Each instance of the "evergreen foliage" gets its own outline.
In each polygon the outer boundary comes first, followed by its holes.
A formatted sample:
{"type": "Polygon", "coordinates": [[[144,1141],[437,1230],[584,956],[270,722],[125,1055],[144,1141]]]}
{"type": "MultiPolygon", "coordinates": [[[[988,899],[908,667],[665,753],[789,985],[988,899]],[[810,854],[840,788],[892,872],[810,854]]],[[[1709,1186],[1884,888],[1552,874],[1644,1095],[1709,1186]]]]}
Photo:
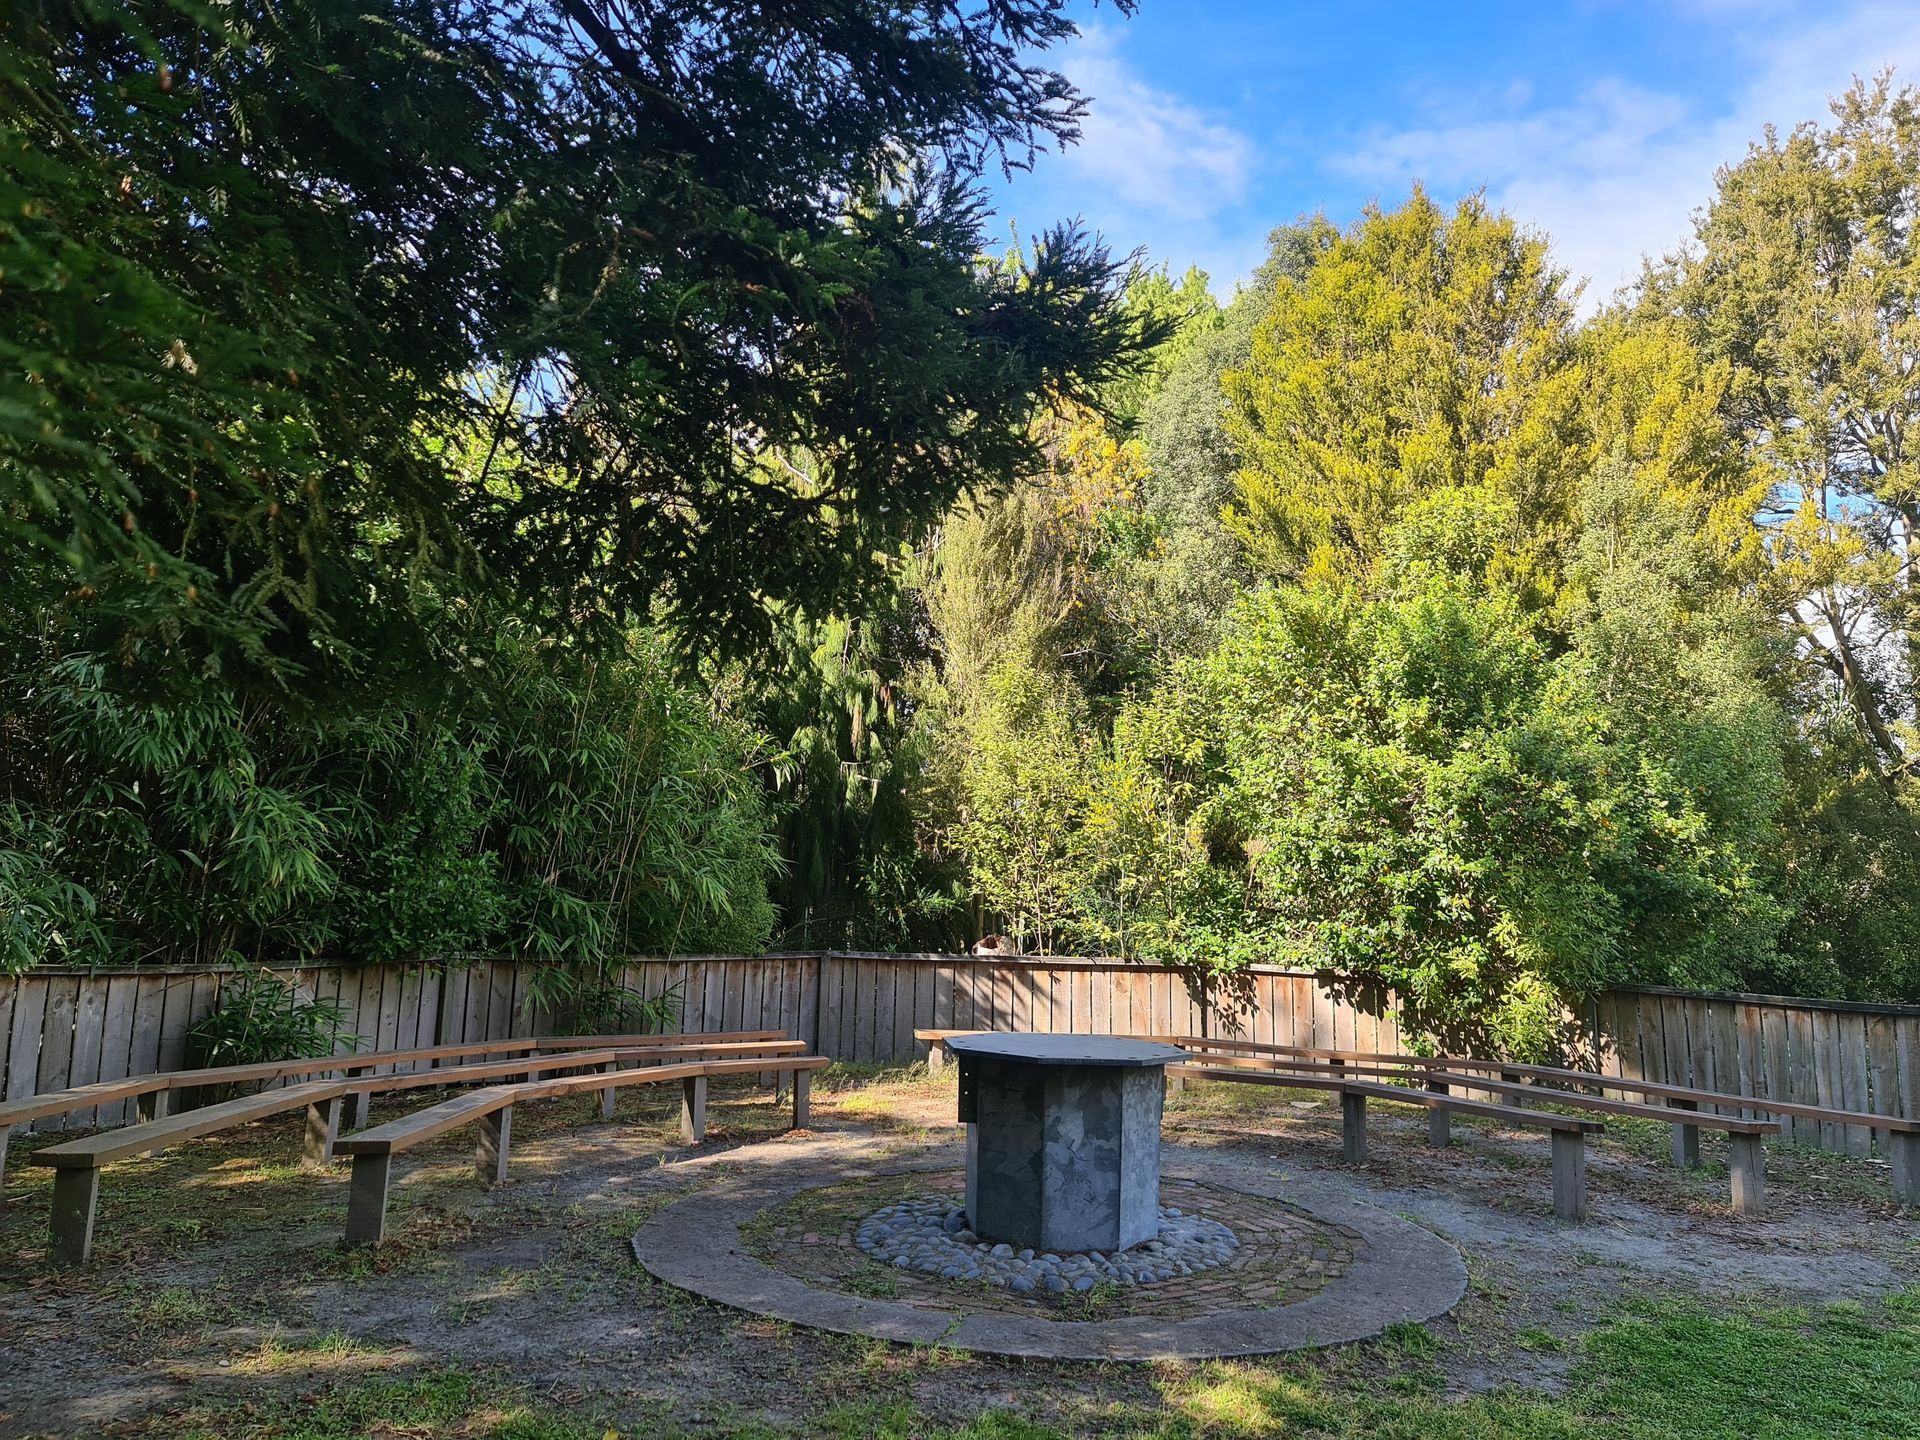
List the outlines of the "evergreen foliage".
{"type": "Polygon", "coordinates": [[[1499,477],[1507,494],[1531,492],[1535,502],[1519,521],[1536,524],[1532,509],[1564,501],[1552,479],[1535,473],[1543,448],[1529,443],[1530,405],[1544,382],[1562,367],[1572,331],[1572,306],[1542,238],[1529,235],[1473,197],[1449,215],[1417,188],[1408,203],[1390,213],[1372,209],[1348,234],[1317,230],[1314,257],[1299,280],[1280,279],[1255,333],[1247,366],[1222,377],[1230,403],[1226,428],[1243,461],[1227,522],[1265,573],[1295,576],[1319,556],[1330,566],[1373,558],[1383,526],[1408,502],[1432,491],[1499,477]]]}
{"type": "Polygon", "coordinates": [[[521,954],[555,1007],[647,1025],[610,967],[633,950],[952,946],[1001,928],[1030,948],[1221,968],[1284,960],[1394,989],[1411,1024],[1543,1053],[1564,1000],[1609,984],[1674,983],[1920,1000],[1914,416],[1920,101],[1885,78],[1853,88],[1826,124],[1767,134],[1721,176],[1692,247],[1585,321],[1545,238],[1471,195],[1283,226],[1252,283],[1222,304],[1199,270],[1140,269],[1069,226],[987,258],[979,174],[1073,140],[1085,101],[1035,59],[1073,32],[1056,0],[758,7],[727,0],[305,0],[256,13],[179,0],[25,0],[0,14],[0,551],[15,599],[0,625],[0,964],[521,954]]]}
{"type": "MultiPolygon", "coordinates": [[[[247,10],[183,0],[29,0],[0,14],[0,556],[16,599],[3,630],[0,880],[9,968],[51,960],[280,959],[332,949],[368,959],[492,949],[593,966],[627,949],[757,948],[773,929],[775,799],[760,740],[686,684],[696,657],[744,657],[789,624],[830,626],[888,590],[895,556],[967,489],[991,489],[1034,462],[1042,396],[1098,396],[1168,322],[1120,304],[1130,270],[1072,227],[1056,227],[1003,263],[982,260],[981,171],[1073,140],[1085,102],[1034,58],[1073,33],[1052,0],[921,9],[618,0],[310,0],[247,10]]],[[[899,788],[886,780],[863,891],[901,916],[899,788]]]]}
{"type": "Polygon", "coordinates": [[[1882,83],[1840,101],[1836,127],[1768,141],[1725,177],[1695,254],[1651,273],[1640,291],[1580,325],[1545,243],[1473,198],[1448,212],[1422,193],[1343,232],[1319,220],[1281,233],[1259,284],[1182,337],[1141,409],[1143,444],[1128,487],[1102,491],[1086,445],[1027,482],[1035,498],[1064,489],[1106,498],[985,548],[950,528],[940,584],[1023,620],[981,627],[950,601],[928,607],[955,696],[992,677],[975,723],[946,731],[974,887],[1009,925],[1042,944],[1223,968],[1281,959],[1393,987],[1410,1023],[1442,1036],[1464,1026],[1519,1053],[1549,1050],[1563,1000],[1609,985],[1656,983],[1917,999],[1908,899],[1917,863],[1903,471],[1895,459],[1903,396],[1874,377],[1904,372],[1900,207],[1920,182],[1920,149],[1905,146],[1913,101],[1882,83]],[[1086,667],[1084,636],[1147,636],[1127,667],[1086,667]],[[1823,246],[1800,220],[1816,201],[1841,241],[1823,246]]]}
{"type": "Polygon", "coordinates": [[[0,21],[0,236],[7,324],[0,328],[0,554],[113,633],[175,636],[230,663],[301,669],[390,656],[420,586],[476,592],[565,632],[665,621],[684,645],[740,652],[771,625],[767,602],[845,608],[886,578],[871,557],[911,537],[967,488],[999,482],[1031,459],[1030,419],[1040,390],[1093,395],[1154,326],[1118,305],[1126,271],[1072,228],[1054,229],[1015,265],[981,264],[980,166],[1072,139],[1083,100],[1030,57],[1072,33],[1050,0],[1002,0],[964,12],[938,6],[906,25],[883,3],[767,9],[720,0],[638,5],[621,0],[314,0],[244,13],[187,0],[26,0],[0,21]],[[804,476],[768,464],[787,448],[812,456],[804,476]]]}

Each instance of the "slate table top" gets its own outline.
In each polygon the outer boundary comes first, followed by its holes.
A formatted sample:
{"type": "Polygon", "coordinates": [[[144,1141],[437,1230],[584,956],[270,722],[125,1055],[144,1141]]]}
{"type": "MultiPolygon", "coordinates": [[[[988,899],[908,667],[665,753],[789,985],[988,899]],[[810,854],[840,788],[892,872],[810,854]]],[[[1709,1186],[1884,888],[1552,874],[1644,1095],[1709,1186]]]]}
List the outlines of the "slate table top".
{"type": "Polygon", "coordinates": [[[1176,1046],[1124,1037],[1057,1033],[986,1033],[949,1037],[944,1043],[955,1056],[1046,1066],[1106,1066],[1126,1068],[1158,1067],[1188,1060],[1188,1054],[1176,1046]]]}

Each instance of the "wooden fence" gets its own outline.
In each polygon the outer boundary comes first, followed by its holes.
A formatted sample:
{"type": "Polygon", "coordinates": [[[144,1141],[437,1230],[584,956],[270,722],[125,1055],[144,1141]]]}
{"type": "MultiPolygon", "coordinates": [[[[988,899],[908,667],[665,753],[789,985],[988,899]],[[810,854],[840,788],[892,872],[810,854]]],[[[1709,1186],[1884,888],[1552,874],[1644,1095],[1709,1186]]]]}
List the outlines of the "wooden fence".
{"type": "MultiPolygon", "coordinates": [[[[781,1028],[835,1059],[867,1064],[904,1064],[926,1057],[914,1028],[1232,1035],[1272,1043],[1396,1053],[1403,1047],[1390,996],[1333,976],[1258,968],[1222,983],[1156,967],[1107,962],[830,953],[633,960],[625,968],[625,984],[645,997],[674,996],[686,1031],[781,1028]]],[[[1920,1009],[1664,990],[1604,993],[1572,1022],[1583,1061],[1608,1074],[1920,1119],[1920,1009]]],[[[45,969],[0,981],[0,1093],[7,1098],[184,1065],[187,1028],[211,1009],[227,972],[195,968],[102,972],[45,969]]],[[[312,994],[340,1000],[363,1049],[394,1049],[544,1033],[555,1025],[530,999],[530,968],[498,960],[467,965],[315,966],[285,973],[312,994]]],[[[1866,1128],[1783,1121],[1783,1134],[1799,1143],[1856,1155],[1871,1154],[1874,1135],[1866,1128]]],[[[121,1123],[129,1107],[115,1104],[46,1123],[79,1126],[121,1123]]]]}

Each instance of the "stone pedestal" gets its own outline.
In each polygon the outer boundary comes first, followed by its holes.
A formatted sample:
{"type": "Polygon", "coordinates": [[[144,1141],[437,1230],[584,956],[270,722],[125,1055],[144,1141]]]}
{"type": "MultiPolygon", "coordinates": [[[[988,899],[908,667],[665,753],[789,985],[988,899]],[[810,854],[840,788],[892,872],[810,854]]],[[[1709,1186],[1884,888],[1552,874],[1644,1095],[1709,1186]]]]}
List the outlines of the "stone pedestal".
{"type": "Polygon", "coordinates": [[[969,1225],[980,1238],[1044,1252],[1120,1251],[1156,1236],[1159,1226],[1160,1129],[1165,1065],[1186,1059],[1176,1047],[1109,1037],[1028,1034],[955,1036],[948,1043],[960,1065],[960,1120],[968,1125],[966,1202],[969,1225]]]}

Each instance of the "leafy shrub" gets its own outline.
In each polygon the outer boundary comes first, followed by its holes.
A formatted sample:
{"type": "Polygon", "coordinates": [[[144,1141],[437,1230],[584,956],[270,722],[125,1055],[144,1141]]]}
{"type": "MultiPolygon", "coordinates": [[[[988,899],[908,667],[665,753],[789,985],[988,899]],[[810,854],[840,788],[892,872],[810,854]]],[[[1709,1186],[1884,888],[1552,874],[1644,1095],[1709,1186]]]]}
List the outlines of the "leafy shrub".
{"type": "Polygon", "coordinates": [[[350,1051],[358,1046],[358,1036],[343,1029],[346,1013],[339,1001],[311,996],[281,977],[265,969],[232,977],[222,987],[214,1009],[189,1029],[187,1037],[188,1064],[192,1068],[241,1065],[323,1057],[334,1053],[344,1038],[350,1051]]]}
{"type": "Polygon", "coordinates": [[[404,688],[317,714],[275,694],[244,694],[218,681],[163,687],[138,651],[112,657],[72,649],[51,615],[9,633],[0,621],[0,807],[0,963],[13,973],[36,964],[218,963],[234,953],[255,964],[296,963],[322,953],[369,961],[497,953],[578,965],[621,954],[760,949],[774,923],[767,885],[778,869],[770,810],[758,775],[760,737],[676,683],[650,635],[600,656],[541,641],[519,627],[473,618],[444,627],[442,669],[425,671],[404,688]]]}
{"type": "Polygon", "coordinates": [[[564,1031],[573,1035],[663,1033],[679,1027],[684,1007],[684,985],[676,984],[658,996],[647,997],[620,983],[609,965],[598,964],[586,967],[543,966],[535,970],[528,979],[528,1007],[560,1016],[564,1031]]]}

